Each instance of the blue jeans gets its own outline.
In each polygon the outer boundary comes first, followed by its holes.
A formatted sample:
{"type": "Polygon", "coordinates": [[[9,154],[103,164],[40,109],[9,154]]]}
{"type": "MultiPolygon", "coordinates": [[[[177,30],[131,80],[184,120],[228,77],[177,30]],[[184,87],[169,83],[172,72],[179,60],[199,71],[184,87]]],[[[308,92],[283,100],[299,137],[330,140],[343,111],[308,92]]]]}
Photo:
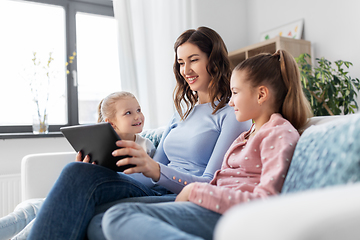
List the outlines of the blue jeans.
{"type": "Polygon", "coordinates": [[[212,239],[215,226],[221,216],[221,214],[209,210],[190,202],[169,202],[167,203],[153,203],[149,204],[143,203],[124,203],[116,205],[108,210],[105,214],[102,221],[103,232],[107,240],[119,239],[144,240],[158,240],[187,239],[191,240],[208,239],[212,239]]]}
{"type": "Polygon", "coordinates": [[[103,216],[106,210],[115,205],[122,203],[136,202],[147,203],[171,202],[175,201],[176,195],[177,194],[166,194],[168,195],[158,196],[136,197],[124,199],[108,203],[109,204],[104,204],[96,208],[95,212],[95,216],[92,219],[88,226],[87,233],[88,239],[91,240],[106,240],[102,230],[102,222],[103,216]]]}
{"type": "Polygon", "coordinates": [[[109,169],[99,166],[91,164],[79,162],[68,163],[63,170],[47,197],[36,218],[28,239],[33,240],[64,239],[68,240],[79,239],[84,239],[86,235],[86,230],[89,223],[95,212],[97,206],[115,201],[120,199],[144,196],[160,196],[167,193],[162,187],[162,192],[157,191],[146,186],[124,174],[119,174],[109,169]]]}
{"type": "Polygon", "coordinates": [[[16,235],[15,239],[26,239],[27,233],[29,228],[24,228],[28,226],[30,227],[31,223],[35,217],[44,201],[44,199],[31,199],[21,203],[17,205],[13,212],[8,215],[4,217],[0,218],[0,240],[8,240],[16,235]]]}

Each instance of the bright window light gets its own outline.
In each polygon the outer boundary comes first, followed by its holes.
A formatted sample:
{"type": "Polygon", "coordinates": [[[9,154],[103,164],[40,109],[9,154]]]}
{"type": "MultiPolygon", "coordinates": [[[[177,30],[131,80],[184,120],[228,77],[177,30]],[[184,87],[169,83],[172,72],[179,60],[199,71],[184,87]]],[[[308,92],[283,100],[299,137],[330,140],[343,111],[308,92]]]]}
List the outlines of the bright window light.
{"type": "Polygon", "coordinates": [[[58,125],[67,123],[66,77],[66,69],[65,64],[66,60],[65,41],[65,12],[62,7],[37,3],[6,0],[0,0],[0,30],[1,34],[0,45],[0,125],[32,125],[32,113],[33,99],[30,87],[30,83],[34,77],[33,64],[32,60],[33,56],[33,51],[37,53],[37,59],[41,61],[41,64],[46,64],[50,51],[52,54],[51,71],[53,75],[51,79],[49,91],[50,91],[48,106],[48,116],[49,124],[58,125]]]}
{"type": "Polygon", "coordinates": [[[97,107],[100,101],[110,93],[121,90],[120,73],[119,67],[117,35],[117,21],[112,17],[77,12],[76,17],[77,54],[78,82],[79,117],[79,123],[93,123],[97,121],[97,107]]]}

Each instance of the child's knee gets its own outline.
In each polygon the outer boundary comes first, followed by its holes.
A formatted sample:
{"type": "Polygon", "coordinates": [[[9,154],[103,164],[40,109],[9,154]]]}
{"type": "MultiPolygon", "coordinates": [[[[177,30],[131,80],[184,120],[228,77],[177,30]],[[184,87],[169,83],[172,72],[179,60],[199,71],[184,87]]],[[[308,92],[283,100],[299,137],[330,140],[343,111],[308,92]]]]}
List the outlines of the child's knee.
{"type": "Polygon", "coordinates": [[[129,204],[124,203],[123,204],[119,204],[112,207],[108,210],[105,213],[103,217],[102,223],[103,227],[105,226],[114,224],[114,223],[122,220],[128,213],[129,215],[129,211],[131,211],[131,208],[127,208],[127,205],[129,204]]]}
{"type": "Polygon", "coordinates": [[[133,216],[137,213],[137,209],[135,207],[136,204],[128,203],[122,203],[112,207],[108,210],[105,213],[102,220],[102,226],[105,232],[106,228],[111,229],[118,228],[122,226],[127,222],[128,222],[128,217],[133,216]]]}

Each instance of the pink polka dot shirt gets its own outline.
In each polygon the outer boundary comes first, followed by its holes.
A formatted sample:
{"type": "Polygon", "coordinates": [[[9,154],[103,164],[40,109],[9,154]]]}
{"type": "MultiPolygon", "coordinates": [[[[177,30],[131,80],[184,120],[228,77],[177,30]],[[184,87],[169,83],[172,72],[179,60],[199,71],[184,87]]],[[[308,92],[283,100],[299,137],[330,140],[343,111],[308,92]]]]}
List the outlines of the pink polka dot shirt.
{"type": "Polygon", "coordinates": [[[234,205],[260,198],[266,198],[270,195],[274,195],[280,192],[285,179],[296,144],[300,136],[297,130],[285,119],[279,114],[273,114],[268,122],[263,125],[252,138],[247,140],[246,136],[250,134],[250,130],[241,134],[232,144],[224,157],[221,169],[216,172],[213,180],[209,183],[194,183],[194,187],[190,193],[189,200],[203,207],[222,214],[227,210],[234,205]]]}

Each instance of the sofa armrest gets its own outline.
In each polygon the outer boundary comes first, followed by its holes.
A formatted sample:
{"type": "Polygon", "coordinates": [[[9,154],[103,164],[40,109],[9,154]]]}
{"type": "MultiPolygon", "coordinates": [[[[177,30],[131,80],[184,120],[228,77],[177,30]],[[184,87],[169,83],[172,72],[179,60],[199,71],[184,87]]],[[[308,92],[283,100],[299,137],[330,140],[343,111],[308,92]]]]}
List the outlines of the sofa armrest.
{"type": "Polygon", "coordinates": [[[48,193],[57,179],[65,165],[75,160],[76,152],[63,152],[61,153],[51,153],[33,154],[25,156],[22,160],[21,165],[21,183],[22,199],[23,201],[28,199],[35,198],[42,198],[46,197],[48,193]]]}
{"type": "Polygon", "coordinates": [[[343,115],[325,116],[315,116],[309,119],[309,120],[303,127],[299,129],[299,133],[301,133],[302,134],[305,130],[311,126],[315,125],[319,125],[333,121],[338,121],[344,119],[350,118],[354,115],[353,114],[349,114],[347,115],[343,115]]]}
{"type": "Polygon", "coordinates": [[[358,226],[360,219],[360,183],[354,184],[342,185],[320,189],[282,195],[272,197],[265,201],[260,200],[244,204],[240,204],[228,210],[220,219],[215,230],[214,240],[251,239],[273,239],[282,240],[321,239],[332,240],[341,239],[354,240],[359,238],[360,234],[360,229],[358,226]]]}

